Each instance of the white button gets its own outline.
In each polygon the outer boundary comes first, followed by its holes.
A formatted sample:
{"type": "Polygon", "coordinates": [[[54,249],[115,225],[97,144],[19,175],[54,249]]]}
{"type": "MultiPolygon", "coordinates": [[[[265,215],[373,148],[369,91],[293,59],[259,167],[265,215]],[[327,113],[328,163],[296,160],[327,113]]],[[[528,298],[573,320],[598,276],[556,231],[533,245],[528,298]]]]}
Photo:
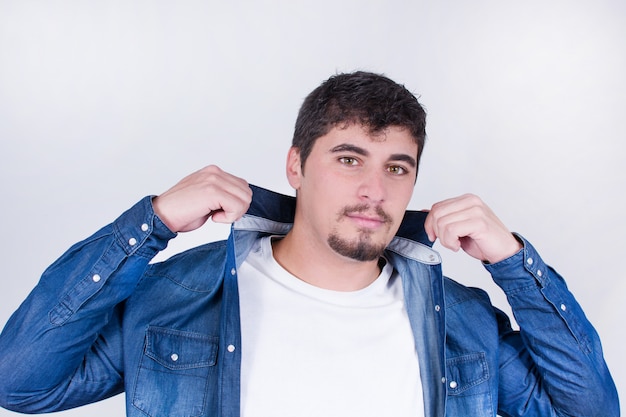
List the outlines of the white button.
{"type": "Polygon", "coordinates": [[[232,352],[231,353],[235,351],[235,346],[231,344],[230,346],[229,344],[227,348],[228,352],[232,352]]]}
{"type": "Polygon", "coordinates": [[[235,276],[234,275],[236,274],[236,270],[237,269],[233,268],[231,270],[231,275],[235,276]]]}
{"type": "Polygon", "coordinates": [[[537,273],[538,276],[541,277],[542,277],[543,274],[541,270],[538,270],[537,273]]]}
{"type": "Polygon", "coordinates": [[[128,242],[129,244],[129,245],[133,246],[137,244],[137,240],[134,238],[130,238],[128,242]]]}
{"type": "Polygon", "coordinates": [[[560,307],[560,308],[562,311],[566,311],[567,309],[566,305],[565,304],[561,304],[560,307]]]}
{"type": "Polygon", "coordinates": [[[456,381],[451,381],[449,385],[450,388],[453,389],[457,388],[458,385],[456,381]]]}
{"type": "Polygon", "coordinates": [[[441,378],[441,382],[445,384],[446,383],[446,379],[447,378],[443,377],[441,378]]]}
{"type": "Polygon", "coordinates": [[[532,265],[534,261],[533,260],[532,258],[528,258],[527,261],[528,265],[532,265]]]}
{"type": "Polygon", "coordinates": [[[92,277],[92,281],[96,283],[100,281],[101,280],[101,276],[98,274],[94,274],[92,277]]]}
{"type": "Polygon", "coordinates": [[[439,305],[435,305],[435,311],[439,312],[441,308],[440,307],[439,305]]]}
{"type": "Polygon", "coordinates": [[[179,359],[179,356],[175,353],[174,352],[171,356],[171,360],[175,362],[179,359]]]}
{"type": "Polygon", "coordinates": [[[141,225],[141,230],[145,232],[148,231],[149,227],[146,223],[145,223],[141,225]]]}

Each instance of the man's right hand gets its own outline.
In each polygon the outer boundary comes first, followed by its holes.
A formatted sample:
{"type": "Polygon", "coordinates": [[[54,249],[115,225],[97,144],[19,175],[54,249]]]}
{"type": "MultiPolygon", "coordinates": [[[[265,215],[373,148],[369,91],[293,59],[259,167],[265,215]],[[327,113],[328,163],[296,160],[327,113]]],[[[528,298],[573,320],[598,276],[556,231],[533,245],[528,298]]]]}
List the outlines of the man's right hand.
{"type": "Polygon", "coordinates": [[[212,165],[204,168],[184,178],[174,186],[162,194],[153,199],[153,205],[155,212],[159,217],[172,232],[185,232],[195,230],[204,224],[210,216],[213,221],[220,223],[231,223],[242,217],[248,209],[252,196],[252,192],[247,182],[242,179],[225,172],[218,167],[212,165]]]}

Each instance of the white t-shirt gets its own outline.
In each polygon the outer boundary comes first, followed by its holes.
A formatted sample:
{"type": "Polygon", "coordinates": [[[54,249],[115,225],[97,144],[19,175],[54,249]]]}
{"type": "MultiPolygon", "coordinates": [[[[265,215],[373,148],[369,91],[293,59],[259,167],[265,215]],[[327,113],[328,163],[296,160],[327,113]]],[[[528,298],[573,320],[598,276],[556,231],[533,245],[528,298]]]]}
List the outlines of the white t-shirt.
{"type": "Polygon", "coordinates": [[[340,417],[423,416],[423,403],[419,367],[412,334],[404,303],[401,280],[388,263],[376,281],[364,289],[352,292],[342,292],[323,289],[310,285],[287,272],[273,258],[270,237],[257,242],[238,272],[242,331],[241,417],[340,417]]]}

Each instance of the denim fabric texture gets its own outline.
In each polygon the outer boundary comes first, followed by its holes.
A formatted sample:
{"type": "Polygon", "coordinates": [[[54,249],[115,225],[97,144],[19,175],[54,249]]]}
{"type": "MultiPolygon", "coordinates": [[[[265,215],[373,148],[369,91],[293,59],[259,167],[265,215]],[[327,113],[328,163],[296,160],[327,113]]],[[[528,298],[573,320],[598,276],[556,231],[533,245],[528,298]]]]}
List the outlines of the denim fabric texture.
{"type": "MultiPolygon", "coordinates": [[[[27,413],[53,412],[94,402],[126,391],[127,416],[208,416],[239,417],[241,346],[237,270],[255,240],[267,235],[287,233],[294,217],[295,199],[253,186],[254,198],[247,215],[233,225],[229,240],[202,245],[154,265],[149,262],[174,236],[155,214],[147,196],[113,222],[71,248],[43,273],[41,280],[6,325],[0,337],[0,406],[27,413]]],[[[587,416],[610,417],[619,415],[617,391],[603,358],[600,339],[561,277],[543,261],[531,244],[519,236],[524,249],[506,260],[485,267],[505,293],[522,331],[513,331],[506,315],[492,306],[485,291],[467,287],[442,276],[440,257],[431,247],[423,228],[425,212],[407,212],[403,224],[385,254],[401,276],[420,366],[426,416],[587,416]]]]}

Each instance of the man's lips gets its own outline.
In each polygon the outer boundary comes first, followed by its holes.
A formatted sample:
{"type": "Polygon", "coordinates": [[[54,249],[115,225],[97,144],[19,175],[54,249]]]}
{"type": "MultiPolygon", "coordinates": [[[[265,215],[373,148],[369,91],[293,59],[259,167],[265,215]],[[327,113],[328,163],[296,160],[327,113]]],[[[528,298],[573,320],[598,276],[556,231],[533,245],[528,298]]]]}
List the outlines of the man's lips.
{"type": "Polygon", "coordinates": [[[370,229],[374,229],[379,227],[387,223],[387,220],[381,217],[377,216],[371,216],[361,213],[352,213],[345,215],[350,219],[361,227],[370,229]]]}
{"type": "Polygon", "coordinates": [[[390,216],[380,207],[373,207],[363,204],[344,208],[340,214],[339,219],[344,217],[349,219],[360,227],[366,229],[375,229],[392,222],[391,216],[390,216]]]}

